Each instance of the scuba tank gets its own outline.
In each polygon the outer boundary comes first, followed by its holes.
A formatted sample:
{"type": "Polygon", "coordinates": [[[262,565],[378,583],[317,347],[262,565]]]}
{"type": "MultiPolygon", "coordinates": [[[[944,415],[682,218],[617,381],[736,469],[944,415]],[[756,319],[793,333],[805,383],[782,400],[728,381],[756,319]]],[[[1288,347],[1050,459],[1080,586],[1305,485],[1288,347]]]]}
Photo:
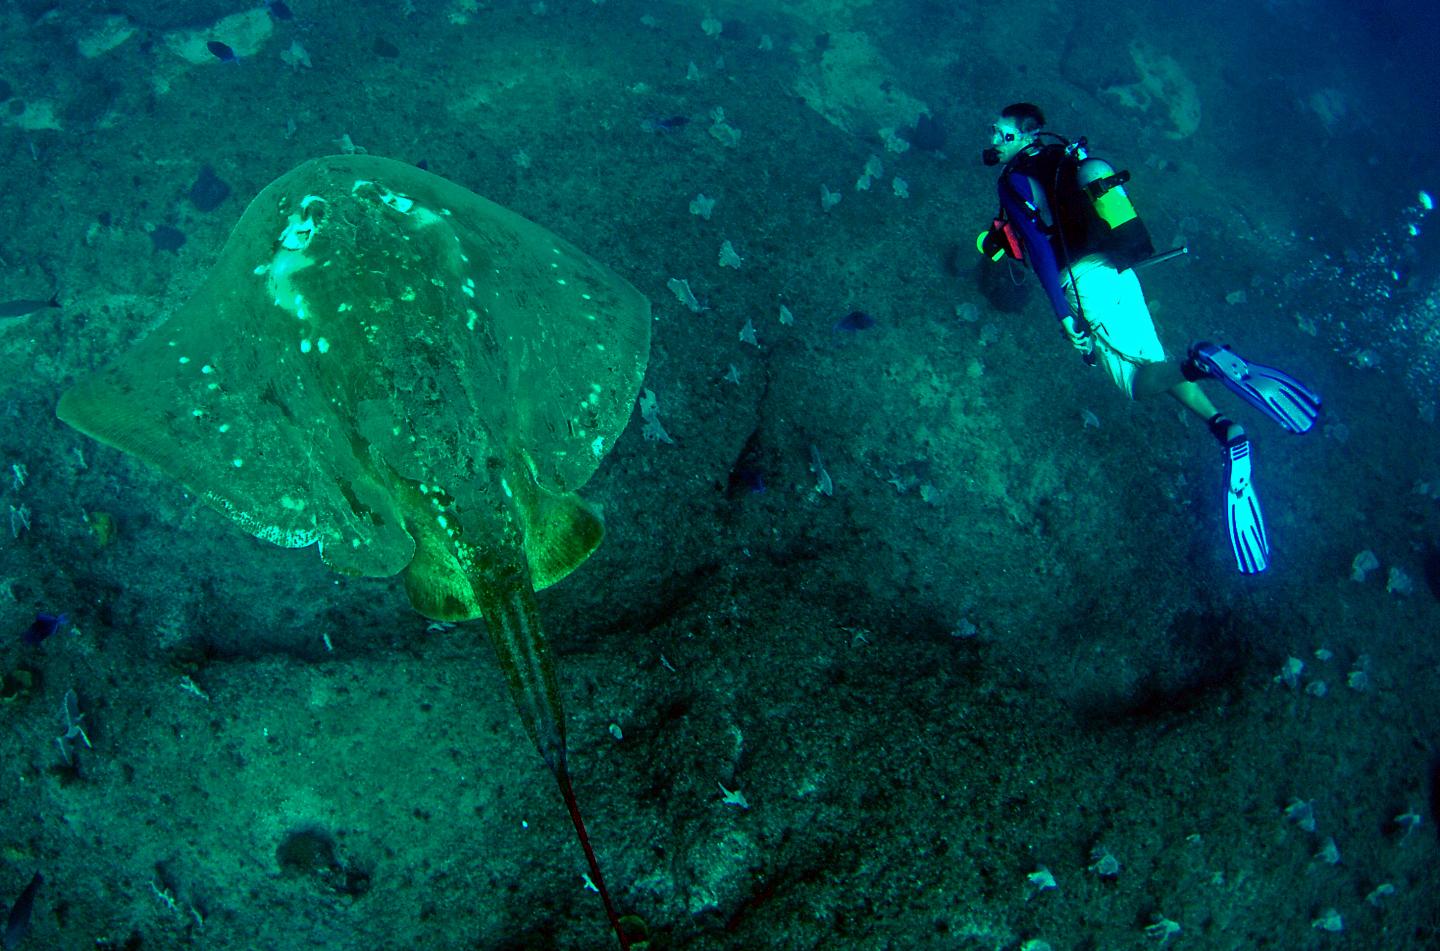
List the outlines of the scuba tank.
{"type": "Polygon", "coordinates": [[[1099,217],[1113,230],[1136,218],[1137,214],[1123,186],[1129,181],[1130,176],[1128,171],[1117,172],[1103,159],[1088,157],[1081,146],[1076,149],[1077,167],[1077,183],[1088,198],[1099,217]]]}
{"type": "Polygon", "coordinates": [[[1102,250],[1118,270],[1122,271],[1154,255],[1154,247],[1145,225],[1138,215],[1124,188],[1130,177],[1129,171],[1117,171],[1105,160],[1087,156],[1085,138],[1067,145],[1066,152],[1075,162],[1076,185],[1093,213],[1094,231],[1099,232],[1089,236],[1095,250],[1102,250]]]}

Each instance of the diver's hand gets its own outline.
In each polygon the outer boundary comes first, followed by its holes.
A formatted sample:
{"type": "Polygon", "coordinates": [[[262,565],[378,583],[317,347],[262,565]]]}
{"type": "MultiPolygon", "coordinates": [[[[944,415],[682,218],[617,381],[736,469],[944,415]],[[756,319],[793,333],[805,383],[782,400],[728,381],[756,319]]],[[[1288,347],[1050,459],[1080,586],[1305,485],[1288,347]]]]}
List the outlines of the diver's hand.
{"type": "Polygon", "coordinates": [[[1094,365],[1095,360],[1094,349],[1094,340],[1089,331],[1080,329],[1073,317],[1067,317],[1062,320],[1062,326],[1073,347],[1077,350],[1088,365],[1094,365]]]}

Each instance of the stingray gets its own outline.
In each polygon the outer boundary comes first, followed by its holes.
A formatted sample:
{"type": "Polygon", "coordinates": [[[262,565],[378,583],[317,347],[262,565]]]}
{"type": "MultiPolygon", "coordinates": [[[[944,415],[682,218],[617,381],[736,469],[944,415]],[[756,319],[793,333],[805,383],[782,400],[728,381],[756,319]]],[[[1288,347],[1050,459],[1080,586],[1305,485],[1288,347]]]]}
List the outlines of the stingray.
{"type": "Polygon", "coordinates": [[[373,155],[310,160],[269,185],[248,206],[199,292],[127,353],[72,386],[59,400],[58,417],[83,432],[160,468],[255,537],[286,547],[316,546],[325,564],[344,575],[401,576],[412,607],[429,619],[458,622],[482,617],[525,730],[556,777],[608,918],[623,948],[629,942],[606,889],[567,774],[564,719],[554,658],[543,628],[534,593],[567,576],[597,548],[604,533],[599,513],[576,496],[626,426],[648,360],[650,303],[616,273],[548,230],[439,176],[373,155]]]}

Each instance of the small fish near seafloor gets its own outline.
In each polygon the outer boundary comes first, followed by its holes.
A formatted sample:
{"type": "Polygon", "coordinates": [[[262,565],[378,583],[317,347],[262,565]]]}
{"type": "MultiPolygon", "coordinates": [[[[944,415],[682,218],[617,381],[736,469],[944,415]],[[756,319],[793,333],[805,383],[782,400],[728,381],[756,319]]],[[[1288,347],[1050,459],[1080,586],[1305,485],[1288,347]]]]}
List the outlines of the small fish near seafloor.
{"type": "Polygon", "coordinates": [[[36,614],[35,619],[22,634],[22,640],[26,645],[37,646],[54,634],[68,622],[68,615],[64,614],[54,615],[41,612],[36,614]]]}
{"type": "Polygon", "coordinates": [[[834,331],[852,333],[868,329],[876,325],[876,319],[871,315],[865,312],[857,310],[849,313],[837,321],[833,326],[834,331]]]}
{"type": "Polygon", "coordinates": [[[683,115],[673,115],[664,117],[650,117],[643,120],[642,125],[645,130],[657,134],[663,134],[683,129],[690,121],[688,117],[683,115]]]}
{"type": "Polygon", "coordinates": [[[35,896],[44,879],[38,870],[9,910],[3,935],[0,939],[0,948],[10,951],[18,947],[29,930],[35,896]]]}
{"type": "Polygon", "coordinates": [[[210,53],[222,62],[227,63],[238,63],[238,58],[234,50],[229,45],[219,41],[211,40],[206,43],[206,47],[210,53]]]}
{"type": "Polygon", "coordinates": [[[24,317],[48,308],[59,308],[63,306],[58,300],[58,292],[47,300],[35,299],[18,299],[0,303],[0,319],[24,317]]]}

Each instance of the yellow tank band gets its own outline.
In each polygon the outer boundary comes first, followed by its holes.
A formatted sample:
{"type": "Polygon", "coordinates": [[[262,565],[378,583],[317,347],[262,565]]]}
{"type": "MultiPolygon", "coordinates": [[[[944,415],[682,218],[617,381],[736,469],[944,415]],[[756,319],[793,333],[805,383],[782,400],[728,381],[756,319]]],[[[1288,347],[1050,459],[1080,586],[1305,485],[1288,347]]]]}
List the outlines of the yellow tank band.
{"type": "Polygon", "coordinates": [[[1113,230],[1135,218],[1136,214],[1134,207],[1121,187],[1113,187],[1095,200],[1094,206],[1096,211],[1103,221],[1113,230]]]}

